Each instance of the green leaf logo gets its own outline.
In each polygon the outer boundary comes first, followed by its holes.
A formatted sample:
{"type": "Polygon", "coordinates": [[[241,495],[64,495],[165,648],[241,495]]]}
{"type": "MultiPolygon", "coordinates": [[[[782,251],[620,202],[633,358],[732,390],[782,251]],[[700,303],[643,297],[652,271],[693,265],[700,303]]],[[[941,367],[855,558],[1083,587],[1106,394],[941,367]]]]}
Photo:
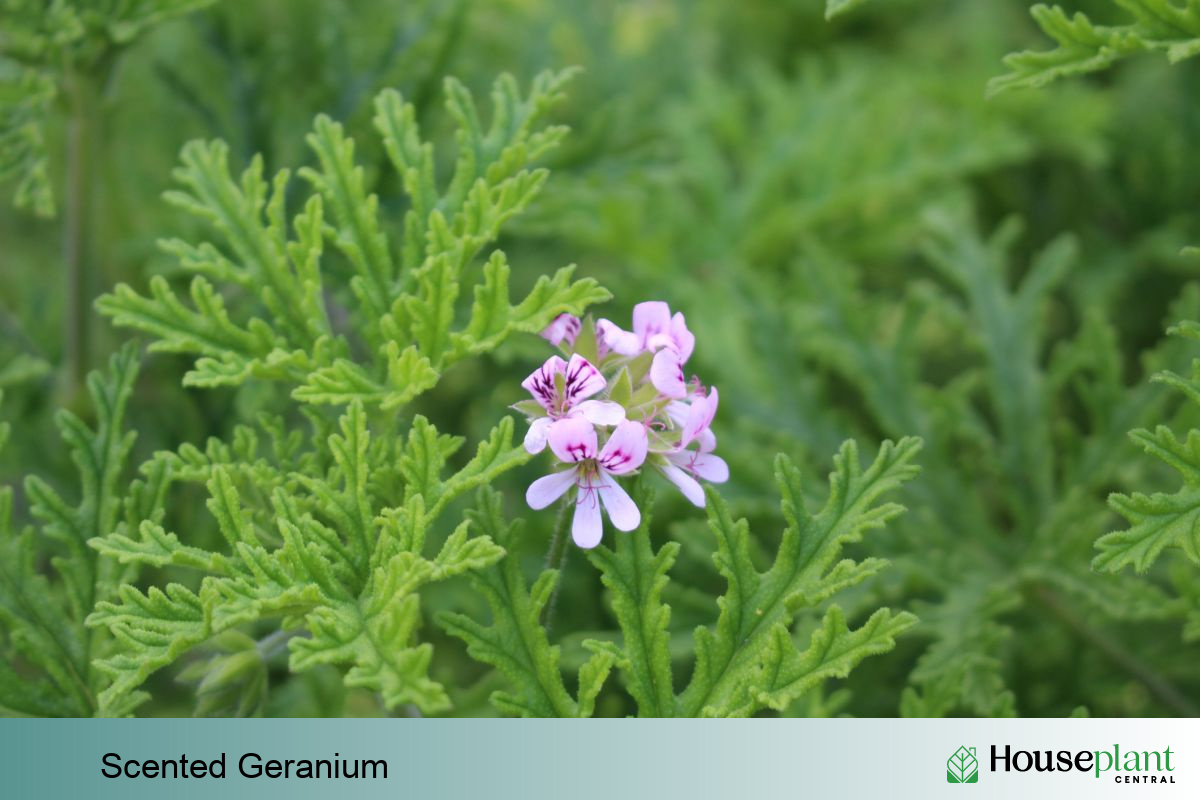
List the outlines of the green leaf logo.
{"type": "Polygon", "coordinates": [[[961,747],[947,760],[947,783],[978,783],[978,763],[974,748],[961,747]]]}

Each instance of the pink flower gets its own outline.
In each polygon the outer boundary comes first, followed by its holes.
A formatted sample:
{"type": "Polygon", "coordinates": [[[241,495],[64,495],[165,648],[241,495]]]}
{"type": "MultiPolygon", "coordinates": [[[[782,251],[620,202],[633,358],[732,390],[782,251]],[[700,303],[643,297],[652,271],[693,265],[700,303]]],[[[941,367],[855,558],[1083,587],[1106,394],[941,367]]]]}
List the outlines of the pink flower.
{"type": "Polygon", "coordinates": [[[692,401],[688,403],[681,401],[673,401],[669,403],[666,410],[673,423],[681,429],[681,436],[678,449],[686,448],[691,442],[698,440],[700,449],[707,452],[716,448],[716,439],[710,428],[718,407],[719,396],[716,387],[712,388],[706,397],[703,392],[703,386],[692,396],[692,401]]]}
{"type": "Polygon", "coordinates": [[[568,348],[572,348],[581,329],[581,322],[579,318],[569,313],[562,313],[557,316],[539,335],[556,347],[565,341],[568,348]]]}
{"type": "Polygon", "coordinates": [[[680,429],[680,440],[675,449],[662,455],[662,459],[656,465],[664,477],[676,485],[688,500],[699,507],[705,507],[705,493],[696,478],[715,483],[722,483],[729,479],[728,463],[711,452],[716,447],[716,439],[710,428],[718,406],[719,396],[715,386],[706,397],[702,390],[693,395],[690,403],[676,401],[668,404],[667,413],[680,429]],[[695,450],[686,449],[694,442],[697,446],[695,450]]]}
{"type": "Polygon", "coordinates": [[[658,301],[650,301],[636,304],[633,311],[633,332],[624,331],[609,320],[603,319],[597,322],[597,330],[601,341],[608,350],[629,357],[646,352],[655,353],[650,370],[651,383],[664,395],[673,398],[684,398],[687,393],[683,367],[694,350],[695,337],[687,328],[683,314],[678,312],[672,316],[668,304],[658,301]]]}
{"type": "Polygon", "coordinates": [[[601,504],[616,529],[630,532],[640,524],[640,510],[614,477],[631,473],[642,465],[647,456],[648,442],[644,425],[624,419],[617,425],[602,449],[597,454],[598,442],[595,426],[582,417],[570,417],[551,426],[548,437],[551,450],[562,461],[572,465],[567,469],[542,477],[529,486],[525,499],[531,508],[539,510],[548,506],[572,488],[576,488],[574,515],[572,525],[572,538],[579,547],[587,549],[595,547],[602,538],[601,504]]]}
{"type": "Polygon", "coordinates": [[[696,477],[714,483],[723,483],[729,479],[729,468],[724,459],[712,453],[699,450],[680,450],[665,455],[666,463],[657,465],[660,471],[666,479],[673,483],[690,502],[702,509],[705,505],[705,494],[696,477]]]}
{"type": "Polygon", "coordinates": [[[604,389],[607,384],[600,372],[580,354],[573,354],[568,363],[558,356],[551,356],[542,366],[523,381],[522,385],[547,414],[533,419],[524,441],[525,449],[534,455],[545,448],[548,434],[553,426],[567,419],[580,416],[597,425],[613,426],[625,418],[625,409],[617,403],[588,399],[604,389]]]}

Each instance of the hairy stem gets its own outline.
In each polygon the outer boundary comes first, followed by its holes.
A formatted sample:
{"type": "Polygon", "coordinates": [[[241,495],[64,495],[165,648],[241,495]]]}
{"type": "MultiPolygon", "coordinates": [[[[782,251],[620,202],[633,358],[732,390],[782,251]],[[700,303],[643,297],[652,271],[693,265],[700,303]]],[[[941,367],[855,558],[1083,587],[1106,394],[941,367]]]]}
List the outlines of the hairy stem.
{"type": "Polygon", "coordinates": [[[568,497],[561,503],[555,526],[554,532],[547,555],[545,565],[545,569],[556,569],[559,574],[550,598],[543,612],[543,623],[548,637],[550,633],[562,583],[562,573],[565,568],[569,551],[567,544],[567,530],[572,517],[569,511],[573,505],[572,497],[568,497]]]}
{"type": "Polygon", "coordinates": [[[1142,683],[1152,695],[1178,715],[1184,717],[1200,717],[1200,709],[1180,690],[1166,678],[1090,625],[1052,590],[1043,586],[1036,586],[1033,590],[1035,596],[1056,618],[1077,635],[1100,652],[1114,664],[1142,683]]]}

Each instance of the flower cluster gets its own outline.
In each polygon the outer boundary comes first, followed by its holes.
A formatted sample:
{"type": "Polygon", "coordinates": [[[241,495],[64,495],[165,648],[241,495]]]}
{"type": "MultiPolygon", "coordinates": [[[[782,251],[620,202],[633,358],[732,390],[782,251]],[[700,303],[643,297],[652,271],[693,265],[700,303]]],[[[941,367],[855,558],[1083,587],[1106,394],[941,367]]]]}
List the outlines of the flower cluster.
{"type": "Polygon", "coordinates": [[[697,478],[718,483],[728,480],[728,466],[715,452],[716,438],[710,429],[718,407],[718,391],[704,387],[697,378],[686,380],[684,368],[696,344],[681,312],[673,315],[665,302],[638,303],[633,312],[633,331],[627,331],[606,319],[594,322],[562,313],[541,334],[568,357],[552,356],[521,384],[533,397],[514,406],[531,419],[524,445],[530,453],[540,453],[548,447],[559,463],[557,470],[535,481],[527,490],[527,503],[540,510],[573,490],[574,512],[571,537],[582,548],[595,547],[602,538],[601,506],[616,529],[629,532],[640,524],[640,510],[616,479],[650,465],[675,485],[689,501],[702,508],[706,498],[697,478]]]}

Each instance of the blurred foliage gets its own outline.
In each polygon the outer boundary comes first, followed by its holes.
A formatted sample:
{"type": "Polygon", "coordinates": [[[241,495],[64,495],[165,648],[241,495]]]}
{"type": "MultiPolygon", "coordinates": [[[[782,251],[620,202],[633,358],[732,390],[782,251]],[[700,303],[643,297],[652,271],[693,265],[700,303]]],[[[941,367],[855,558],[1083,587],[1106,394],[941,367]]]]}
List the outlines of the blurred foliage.
{"type": "MultiPolygon", "coordinates": [[[[583,66],[553,118],[572,130],[539,159],[553,174],[496,238],[518,297],[567,262],[614,293],[613,319],[641,299],[664,299],[684,311],[699,340],[696,368],[722,390],[716,429],[733,477],[721,490],[730,517],[748,520],[746,581],[770,564],[784,531],[773,453],[785,453],[805,477],[821,473],[848,437],[872,453],[884,439],[923,438],[922,473],[897,491],[908,511],[845,554],[893,562],[838,597],[844,619],[862,627],[882,605],[920,618],[889,654],[863,661],[844,682],[826,676],[760,713],[1056,716],[1194,714],[1200,701],[1194,644],[1200,628],[1192,530],[1195,454],[1168,431],[1199,428],[1190,339],[1163,331],[1200,314],[1200,296],[1182,247],[1200,242],[1194,187],[1200,179],[1196,2],[1179,0],[1082,0],[1063,10],[1021,2],[760,0],[359,2],[259,0],[180,11],[202,3],[52,3],[57,19],[14,0],[0,4],[0,171],[23,206],[58,219],[0,210],[0,415],[12,425],[0,462],[18,547],[35,548],[42,581],[62,582],[46,559],[70,540],[24,531],[46,499],[22,488],[29,473],[63,493],[78,478],[53,426],[60,405],[98,431],[109,422],[62,376],[100,366],[126,337],[68,298],[108,294],[102,308],[120,322],[138,300],[183,293],[199,271],[247,331],[255,318],[274,331],[238,370],[221,364],[222,389],[183,388],[195,357],[146,358],[124,424],[139,431],[129,464],[169,463],[163,454],[238,448],[265,410],[306,455],[308,491],[330,482],[328,440],[349,393],[315,414],[290,395],[322,370],[346,386],[384,385],[390,360],[355,313],[372,299],[351,289],[356,257],[327,238],[322,255],[337,285],[320,294],[339,345],[322,352],[318,332],[289,328],[290,304],[263,296],[257,274],[238,279],[177,242],[225,244],[197,190],[232,186],[257,220],[268,178],[284,168],[328,176],[331,142],[355,141],[354,165],[398,260],[413,194],[373,123],[372,98],[388,87],[401,92],[425,141],[437,143],[432,167],[442,188],[456,169],[455,116],[441,111],[444,76],[479,95],[504,71],[526,87],[542,70],[583,66]],[[1094,540],[1124,523],[1104,502],[1115,491],[1122,514],[1170,513],[1173,527],[1129,551],[1124,530],[1101,549],[1147,574],[1093,572],[1094,540]],[[184,151],[187,217],[162,199],[186,141],[225,141],[184,151]],[[88,185],[72,190],[70,131],[86,121],[88,185]],[[340,131],[318,125],[314,149],[304,139],[318,113],[343,122],[340,131]],[[1125,435],[1132,429],[1163,456],[1148,460],[1125,435]],[[86,270],[64,270],[74,240],[86,270]],[[71,238],[72,191],[81,225],[88,236],[71,238]],[[68,336],[85,332],[75,368],[68,336]]],[[[642,624],[671,663],[669,689],[692,681],[700,626],[717,626],[730,567],[710,557],[723,535],[676,497],[661,497],[643,539],[608,543],[611,553],[566,561],[550,637],[562,705],[603,715],[692,710],[689,694],[653,695],[621,630],[642,624]],[[631,563],[671,578],[629,599],[616,587],[631,563]]],[[[195,630],[177,668],[137,674],[152,697],[139,714],[379,714],[375,683],[356,684],[314,656],[304,673],[288,670],[289,632],[238,619],[230,627],[195,630]]],[[[427,666],[458,714],[491,714],[496,691],[519,713],[523,682],[477,664],[457,635],[489,618],[488,586],[512,586],[530,602],[554,520],[521,509],[528,469],[514,466],[469,513],[509,552],[498,564],[425,586],[404,619],[433,650],[427,666]],[[520,513],[528,521],[518,537],[503,520],[520,513]]],[[[485,441],[544,352],[535,337],[513,336],[487,356],[438,365],[441,380],[407,408],[471,443],[485,441]]],[[[174,483],[159,529],[208,554],[225,547],[199,468],[174,483]]],[[[337,205],[319,179],[277,185],[287,249],[321,238],[289,224],[317,196],[327,216],[337,205]]],[[[93,713],[102,675],[66,685],[71,707],[9,708],[16,713],[93,713]]],[[[200,585],[167,562],[144,566],[139,586],[200,585]]],[[[804,612],[792,621],[796,651],[836,618],[804,612]]],[[[274,528],[280,518],[268,492],[243,498],[257,526],[274,528]]],[[[114,644],[69,611],[73,635],[110,660],[114,644]]],[[[17,655],[13,669],[57,684],[57,668],[17,655]]],[[[827,499],[810,477],[799,488],[810,509],[827,499]]],[[[465,269],[469,284],[486,282],[478,262],[465,269]]],[[[446,521],[466,518],[462,500],[446,509],[446,521]]],[[[134,536],[115,524],[87,536],[134,536]]],[[[32,639],[3,634],[11,653],[32,639]]]]}

